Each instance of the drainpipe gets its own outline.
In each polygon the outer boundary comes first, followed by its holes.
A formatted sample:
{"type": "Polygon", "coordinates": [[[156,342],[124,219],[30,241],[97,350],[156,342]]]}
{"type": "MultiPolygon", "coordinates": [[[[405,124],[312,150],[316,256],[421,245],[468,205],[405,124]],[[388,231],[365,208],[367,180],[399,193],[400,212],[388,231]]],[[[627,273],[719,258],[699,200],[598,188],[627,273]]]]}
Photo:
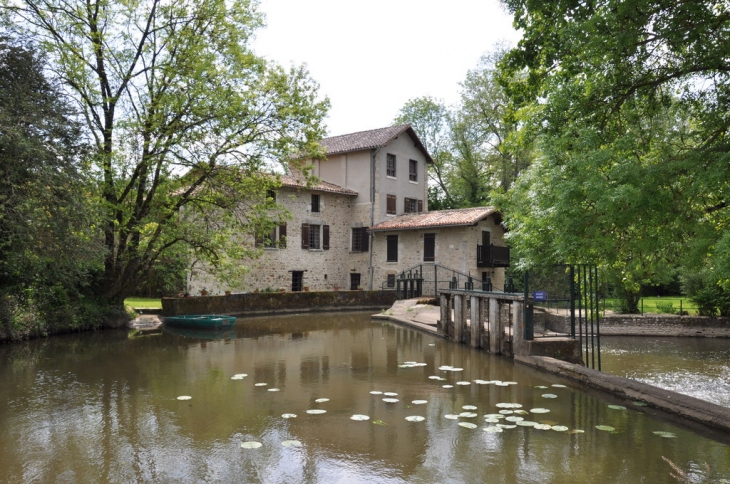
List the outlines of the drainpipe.
{"type": "MultiPolygon", "coordinates": [[[[377,153],[381,150],[379,148],[371,150],[371,162],[370,185],[370,227],[374,226],[375,208],[375,180],[376,158],[377,153]]],[[[369,282],[368,286],[369,290],[373,290],[374,267],[373,264],[373,253],[374,235],[371,231],[369,234],[369,264],[368,268],[369,274],[369,282]]]]}

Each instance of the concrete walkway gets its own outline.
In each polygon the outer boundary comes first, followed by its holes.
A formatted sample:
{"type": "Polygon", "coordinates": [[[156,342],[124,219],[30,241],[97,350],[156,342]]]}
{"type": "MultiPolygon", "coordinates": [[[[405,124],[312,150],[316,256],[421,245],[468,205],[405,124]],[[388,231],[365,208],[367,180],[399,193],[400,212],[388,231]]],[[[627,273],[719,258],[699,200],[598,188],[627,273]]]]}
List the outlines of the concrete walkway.
{"type": "Polygon", "coordinates": [[[372,316],[373,319],[388,320],[394,321],[437,336],[437,323],[440,317],[440,307],[426,304],[418,304],[423,299],[409,299],[396,301],[391,308],[382,312],[372,316]]]}

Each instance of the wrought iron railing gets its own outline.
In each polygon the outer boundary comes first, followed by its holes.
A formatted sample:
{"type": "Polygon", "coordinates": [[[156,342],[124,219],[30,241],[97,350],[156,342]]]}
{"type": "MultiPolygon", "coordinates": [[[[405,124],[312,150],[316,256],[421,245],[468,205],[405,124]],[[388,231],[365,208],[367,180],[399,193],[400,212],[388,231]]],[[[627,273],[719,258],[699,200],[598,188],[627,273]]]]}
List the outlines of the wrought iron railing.
{"type": "Polygon", "coordinates": [[[510,247],[495,246],[491,244],[487,246],[481,245],[477,245],[477,267],[510,267],[510,247]]]}

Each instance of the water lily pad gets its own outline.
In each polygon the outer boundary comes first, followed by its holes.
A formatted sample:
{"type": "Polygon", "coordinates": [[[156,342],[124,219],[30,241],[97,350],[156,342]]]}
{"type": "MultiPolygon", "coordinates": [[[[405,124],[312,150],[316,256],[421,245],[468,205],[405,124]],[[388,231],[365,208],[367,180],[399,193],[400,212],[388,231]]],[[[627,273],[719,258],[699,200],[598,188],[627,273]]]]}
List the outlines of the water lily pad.
{"type": "Polygon", "coordinates": [[[657,435],[664,438],[674,438],[678,437],[674,433],[665,431],[654,431],[653,434],[657,435]]]}
{"type": "Polygon", "coordinates": [[[231,377],[232,380],[241,380],[248,376],[247,374],[236,374],[231,377]]]}
{"type": "Polygon", "coordinates": [[[270,388],[268,389],[267,390],[267,391],[272,392],[278,392],[281,390],[278,388],[270,388]]]}
{"type": "Polygon", "coordinates": [[[459,422],[458,425],[464,427],[464,428],[473,429],[477,428],[477,425],[469,422],[459,422]]]}
{"type": "Polygon", "coordinates": [[[415,367],[415,365],[407,364],[401,364],[397,366],[401,368],[410,368],[415,367]]]}
{"type": "Polygon", "coordinates": [[[383,398],[382,400],[387,403],[395,403],[399,401],[399,399],[393,398],[383,398]]]}
{"type": "Polygon", "coordinates": [[[427,345],[429,346],[435,346],[435,343],[431,343],[429,344],[427,345]]]}
{"type": "Polygon", "coordinates": [[[523,421],[515,422],[518,426],[530,427],[534,426],[538,424],[537,422],[525,420],[521,420],[523,421]]]}
{"type": "Polygon", "coordinates": [[[444,388],[448,389],[453,388],[453,385],[448,385],[448,384],[446,385],[442,385],[442,388],[444,388]]]}
{"type": "Polygon", "coordinates": [[[500,408],[513,409],[522,408],[522,404],[518,403],[498,403],[497,402],[496,407],[500,408]]]}
{"type": "Polygon", "coordinates": [[[644,402],[639,401],[635,401],[631,403],[635,406],[641,407],[645,407],[649,405],[648,404],[644,402]]]}
{"type": "Polygon", "coordinates": [[[387,426],[388,424],[383,421],[378,419],[373,421],[373,424],[381,426],[387,426]]]}
{"type": "Polygon", "coordinates": [[[502,423],[496,425],[496,426],[502,429],[512,429],[516,428],[516,425],[504,424],[500,424],[502,423]]]}
{"type": "Polygon", "coordinates": [[[282,413],[282,418],[288,419],[291,418],[296,418],[297,416],[296,414],[290,413],[284,413],[283,415],[282,413]]]}
{"type": "Polygon", "coordinates": [[[426,419],[422,416],[408,416],[404,418],[407,419],[405,420],[412,422],[420,422],[426,419]]]}
{"type": "Polygon", "coordinates": [[[515,416],[509,416],[505,418],[506,421],[515,422],[523,421],[524,419],[523,417],[515,416]]]}
{"type": "Polygon", "coordinates": [[[502,382],[508,385],[517,385],[518,383],[519,382],[511,381],[504,381],[506,382],[502,382]]]}
{"type": "Polygon", "coordinates": [[[427,404],[429,402],[426,400],[414,400],[413,399],[412,404],[417,405],[427,404]]]}
{"type": "Polygon", "coordinates": [[[408,365],[414,365],[418,363],[414,361],[405,361],[407,362],[403,362],[403,364],[408,365]]]}
{"type": "Polygon", "coordinates": [[[570,429],[566,426],[556,425],[552,425],[552,430],[560,432],[568,431],[570,429]]]}
{"type": "Polygon", "coordinates": [[[463,368],[457,368],[453,367],[449,370],[453,372],[458,372],[463,371],[463,368]]]}
{"type": "Polygon", "coordinates": [[[254,449],[262,447],[262,443],[254,441],[249,441],[241,443],[241,447],[247,449],[254,449]]]}
{"type": "Polygon", "coordinates": [[[539,424],[534,425],[534,428],[540,430],[549,430],[553,427],[551,425],[538,423],[539,424]]]}
{"type": "Polygon", "coordinates": [[[447,365],[443,365],[438,368],[438,369],[444,371],[448,371],[452,369],[454,367],[447,365]]]}
{"type": "Polygon", "coordinates": [[[489,433],[501,433],[503,432],[503,428],[496,426],[489,426],[482,428],[483,431],[489,433]]]}
{"type": "Polygon", "coordinates": [[[550,411],[550,410],[545,408],[534,408],[529,411],[532,413],[538,414],[549,413],[550,411]]]}
{"type": "Polygon", "coordinates": [[[461,407],[463,408],[461,409],[468,410],[477,410],[477,406],[471,405],[465,405],[461,407]]]}
{"type": "Polygon", "coordinates": [[[485,422],[488,423],[499,423],[500,421],[499,419],[495,418],[485,418],[485,422]]]}
{"type": "Polygon", "coordinates": [[[445,380],[445,378],[439,376],[433,375],[428,377],[429,379],[441,381],[445,380]]]}
{"type": "Polygon", "coordinates": [[[595,428],[602,431],[606,431],[611,432],[615,431],[615,428],[611,426],[605,425],[597,425],[595,428]]]}
{"type": "Polygon", "coordinates": [[[501,382],[496,382],[495,385],[498,386],[509,386],[509,383],[500,381],[501,382]]]}
{"type": "Polygon", "coordinates": [[[317,403],[322,403],[327,402],[331,399],[327,398],[319,398],[314,401],[317,403]]]}
{"type": "Polygon", "coordinates": [[[544,394],[542,394],[543,399],[544,398],[551,399],[557,398],[557,395],[548,393],[544,394]]]}
{"type": "Polygon", "coordinates": [[[467,385],[471,385],[471,382],[467,381],[460,381],[456,382],[456,385],[467,386],[467,385]]]}
{"type": "Polygon", "coordinates": [[[302,443],[300,441],[296,440],[285,440],[280,443],[284,447],[302,447],[302,443]]]}
{"type": "Polygon", "coordinates": [[[312,414],[322,414],[326,413],[326,410],[322,409],[310,409],[305,411],[307,412],[305,413],[312,414]]]}
{"type": "Polygon", "coordinates": [[[514,412],[514,410],[508,409],[503,409],[498,411],[500,412],[498,413],[505,415],[513,414],[514,412]]]}
{"type": "Polygon", "coordinates": [[[184,401],[191,400],[192,398],[191,396],[187,396],[183,395],[184,396],[179,396],[178,395],[177,400],[184,401]]]}
{"type": "Polygon", "coordinates": [[[625,406],[617,405],[608,405],[608,408],[616,410],[626,410],[626,408],[625,406]]]}
{"type": "Polygon", "coordinates": [[[459,414],[459,417],[466,418],[474,418],[478,416],[478,414],[474,412],[463,412],[459,414]]]}
{"type": "Polygon", "coordinates": [[[390,397],[397,396],[398,394],[399,393],[391,392],[385,392],[384,395],[390,397]]]}
{"type": "Polygon", "coordinates": [[[540,385],[536,386],[533,388],[540,389],[545,389],[549,388],[548,386],[540,385]]]}
{"type": "Polygon", "coordinates": [[[365,421],[369,420],[370,417],[366,415],[358,414],[356,414],[350,417],[351,420],[360,421],[365,421]]]}
{"type": "Polygon", "coordinates": [[[370,391],[370,394],[375,395],[380,395],[384,393],[381,391],[370,391]]]}
{"type": "Polygon", "coordinates": [[[505,418],[503,414],[498,414],[498,413],[496,414],[487,414],[483,416],[486,418],[490,418],[501,419],[505,418]]]}
{"type": "Polygon", "coordinates": [[[581,429],[573,429],[575,430],[571,430],[567,433],[572,434],[581,434],[585,433],[585,431],[581,429]]]}
{"type": "Polygon", "coordinates": [[[557,388],[566,388],[566,385],[560,384],[553,384],[550,386],[557,388]]]}
{"type": "Polygon", "coordinates": [[[269,384],[265,383],[255,383],[254,386],[259,387],[267,386],[269,384]]]}
{"type": "Polygon", "coordinates": [[[447,414],[443,416],[447,419],[456,420],[460,419],[459,418],[459,415],[453,414],[447,414]]]}

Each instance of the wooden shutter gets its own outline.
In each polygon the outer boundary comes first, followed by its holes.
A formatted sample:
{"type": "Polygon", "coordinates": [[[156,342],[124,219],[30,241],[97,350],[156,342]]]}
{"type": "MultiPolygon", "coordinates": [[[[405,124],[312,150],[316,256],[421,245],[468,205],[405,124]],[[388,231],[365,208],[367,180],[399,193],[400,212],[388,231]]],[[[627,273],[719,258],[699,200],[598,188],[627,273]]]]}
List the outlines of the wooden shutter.
{"type": "Polygon", "coordinates": [[[322,228],[322,246],[323,250],[329,250],[330,246],[329,245],[329,225],[323,225],[322,228]]]}
{"type": "Polygon", "coordinates": [[[286,243],[287,225],[283,224],[279,226],[279,238],[278,240],[280,249],[281,248],[286,248],[286,243]]]}
{"type": "Polygon", "coordinates": [[[396,212],[396,196],[394,195],[387,195],[387,199],[386,210],[388,214],[395,214],[396,212]]]}
{"type": "Polygon", "coordinates": [[[405,213],[409,213],[410,212],[409,207],[410,198],[404,198],[404,208],[403,212],[405,213]]]}
{"type": "Polygon", "coordinates": [[[310,248],[309,247],[310,232],[310,228],[309,224],[302,224],[301,227],[301,248],[306,249],[310,248]]]}
{"type": "Polygon", "coordinates": [[[366,228],[362,227],[364,228],[359,229],[361,230],[361,248],[363,252],[368,252],[369,250],[369,233],[368,233],[366,228]]]}
{"type": "Polygon", "coordinates": [[[417,203],[417,211],[420,212],[418,213],[423,212],[423,200],[418,200],[417,203]]]}

